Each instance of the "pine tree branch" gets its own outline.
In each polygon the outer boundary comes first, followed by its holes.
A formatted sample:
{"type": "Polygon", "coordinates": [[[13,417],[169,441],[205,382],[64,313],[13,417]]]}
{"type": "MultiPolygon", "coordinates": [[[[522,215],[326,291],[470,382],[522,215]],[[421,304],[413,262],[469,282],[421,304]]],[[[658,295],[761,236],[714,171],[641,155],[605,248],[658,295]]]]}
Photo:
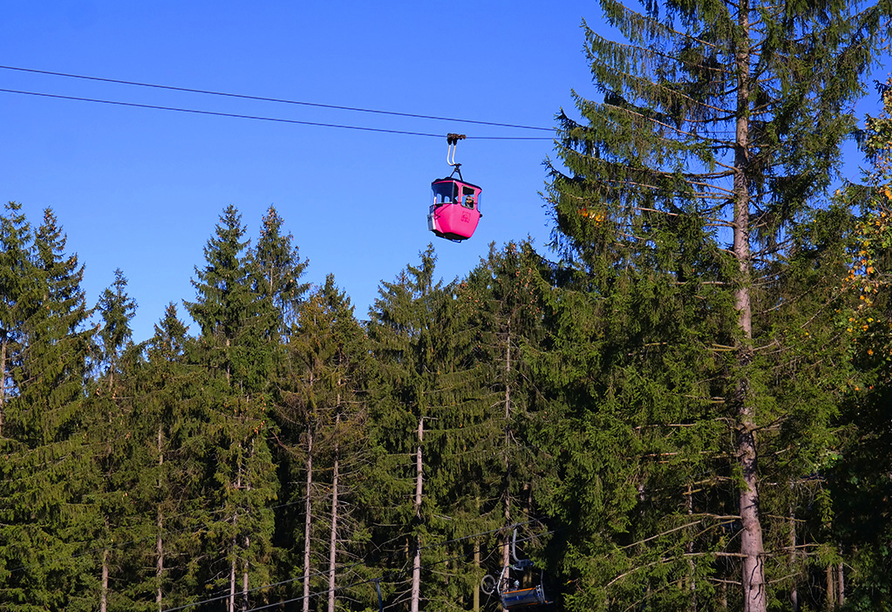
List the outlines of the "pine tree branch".
{"type": "MultiPolygon", "coordinates": [[[[643,47],[636,45],[616,42],[602,37],[589,28],[590,35],[589,38],[590,43],[597,42],[612,47],[616,47],[637,53],[650,58],[658,58],[662,60],[669,60],[670,63],[689,66],[691,62],[686,62],[677,57],[656,50],[652,47],[643,47]]],[[[711,43],[701,40],[681,32],[666,28],[667,31],[678,36],[706,47],[718,49],[719,48],[711,43]]],[[[724,68],[709,66],[695,65],[696,67],[722,74],[733,74],[724,68]]],[[[649,18],[641,17],[658,27],[665,28],[665,26],[649,18]]],[[[638,15],[640,14],[629,11],[633,14],[638,15]]]]}
{"type": "MultiPolygon", "coordinates": [[[[664,37],[667,34],[671,34],[688,41],[710,48],[720,49],[722,48],[710,42],[691,35],[690,33],[677,31],[669,26],[651,17],[632,10],[619,2],[612,0],[608,2],[604,2],[605,9],[621,10],[626,16],[631,17],[630,24],[635,29],[637,34],[639,29],[642,24],[647,24],[651,29],[647,31],[651,37],[659,36],[661,32],[664,37]]],[[[611,18],[611,22],[616,21],[611,18]]],[[[622,20],[623,23],[627,20],[622,20]]]]}
{"type": "Polygon", "coordinates": [[[671,529],[644,539],[621,547],[618,550],[624,550],[638,546],[639,546],[648,542],[665,536],[671,533],[686,529],[699,524],[702,523],[702,520],[698,520],[671,529]]]}
{"type": "MultiPolygon", "coordinates": [[[[627,81],[633,81],[639,83],[638,87],[626,86],[639,97],[653,99],[652,95],[646,96],[642,93],[651,90],[666,92],[670,98],[676,98],[687,101],[698,107],[710,110],[719,113],[731,114],[730,110],[697,100],[682,92],[654,82],[630,73],[622,72],[621,77],[627,81]]],[[[610,65],[605,62],[594,59],[593,65],[601,66],[615,75],[615,67],[610,65]]],[[[714,119],[697,119],[685,118],[685,122],[710,124],[714,122],[714,119]]]]}
{"type": "Polygon", "coordinates": [[[742,582],[738,580],[738,581],[723,579],[716,578],[707,576],[706,579],[710,582],[715,582],[713,583],[732,585],[738,587],[742,586],[742,582]]]}
{"type": "MultiPolygon", "coordinates": [[[[681,137],[690,138],[702,142],[713,142],[713,139],[704,137],[697,134],[668,124],[653,117],[647,116],[640,112],[631,109],[610,104],[605,102],[602,106],[620,113],[639,118],[645,122],[655,125],[670,131],[681,137]]],[[[659,139],[674,143],[678,141],[676,141],[670,138],[659,136],[659,139]]],[[[716,164],[724,167],[733,170],[733,166],[725,166],[721,164],[716,164]]]]}

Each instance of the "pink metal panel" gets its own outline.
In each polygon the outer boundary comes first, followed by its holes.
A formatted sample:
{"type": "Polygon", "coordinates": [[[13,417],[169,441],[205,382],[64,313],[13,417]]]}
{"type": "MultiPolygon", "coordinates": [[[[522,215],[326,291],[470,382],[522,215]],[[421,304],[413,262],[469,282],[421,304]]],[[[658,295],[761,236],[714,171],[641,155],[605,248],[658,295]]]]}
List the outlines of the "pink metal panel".
{"type": "Polygon", "coordinates": [[[434,195],[428,218],[429,229],[439,236],[452,240],[460,241],[471,237],[477,227],[481,214],[478,207],[479,197],[482,189],[474,185],[450,178],[437,180],[432,185],[434,195]]]}
{"type": "Polygon", "coordinates": [[[480,214],[476,208],[467,208],[458,204],[448,204],[437,207],[433,207],[430,216],[432,220],[432,230],[439,236],[456,240],[468,239],[472,236],[479,222],[480,214]]]}

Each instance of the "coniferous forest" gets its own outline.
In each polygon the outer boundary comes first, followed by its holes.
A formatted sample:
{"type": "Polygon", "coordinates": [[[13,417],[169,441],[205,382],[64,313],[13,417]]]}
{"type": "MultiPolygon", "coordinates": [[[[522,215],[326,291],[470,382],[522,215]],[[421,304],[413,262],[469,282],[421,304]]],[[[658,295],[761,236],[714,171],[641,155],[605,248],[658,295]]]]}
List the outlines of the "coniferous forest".
{"type": "Polygon", "coordinates": [[[227,610],[397,611],[502,610],[499,591],[542,587],[548,602],[533,609],[568,611],[882,610],[892,607],[892,84],[868,80],[889,42],[891,2],[664,1],[633,10],[613,0],[599,2],[619,41],[585,28],[585,53],[600,100],[577,97],[574,112],[559,112],[545,200],[555,228],[549,256],[523,241],[497,246],[462,279],[440,281],[433,246],[385,283],[367,315],[359,316],[333,277],[314,287],[303,280],[306,266],[279,211],[268,209],[255,236],[234,206],[225,207],[194,271],[194,296],[175,296],[147,341],[135,344],[129,325],[136,309],[122,270],[93,305],[81,287],[84,263],[67,250],[63,222],[50,210],[33,219],[18,202],[5,205],[0,232],[0,609],[14,612],[227,610]],[[839,182],[842,143],[852,137],[861,147],[865,171],[858,183],[839,182]],[[865,93],[881,99],[883,111],[858,128],[852,106],[865,93]]]}

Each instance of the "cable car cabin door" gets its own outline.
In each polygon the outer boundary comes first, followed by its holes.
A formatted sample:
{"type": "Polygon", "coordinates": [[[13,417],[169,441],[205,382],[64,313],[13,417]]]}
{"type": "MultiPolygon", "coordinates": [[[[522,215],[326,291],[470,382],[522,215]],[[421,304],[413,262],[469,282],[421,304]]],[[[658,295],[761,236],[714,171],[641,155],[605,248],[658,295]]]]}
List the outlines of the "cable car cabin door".
{"type": "Polygon", "coordinates": [[[428,228],[438,236],[444,238],[455,241],[462,241],[471,237],[476,229],[481,215],[479,208],[480,193],[482,189],[478,186],[451,178],[437,179],[431,184],[433,200],[429,210],[428,219],[428,228]]]}

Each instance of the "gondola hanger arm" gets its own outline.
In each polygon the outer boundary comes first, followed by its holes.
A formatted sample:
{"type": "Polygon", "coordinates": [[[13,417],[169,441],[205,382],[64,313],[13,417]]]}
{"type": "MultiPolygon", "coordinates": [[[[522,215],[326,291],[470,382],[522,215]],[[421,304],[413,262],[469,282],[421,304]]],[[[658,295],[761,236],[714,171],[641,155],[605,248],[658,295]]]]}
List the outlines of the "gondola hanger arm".
{"type": "Polygon", "coordinates": [[[455,154],[458,141],[466,138],[466,135],[462,134],[450,133],[447,136],[448,149],[447,152],[447,164],[456,168],[461,166],[455,162],[455,154]]]}

